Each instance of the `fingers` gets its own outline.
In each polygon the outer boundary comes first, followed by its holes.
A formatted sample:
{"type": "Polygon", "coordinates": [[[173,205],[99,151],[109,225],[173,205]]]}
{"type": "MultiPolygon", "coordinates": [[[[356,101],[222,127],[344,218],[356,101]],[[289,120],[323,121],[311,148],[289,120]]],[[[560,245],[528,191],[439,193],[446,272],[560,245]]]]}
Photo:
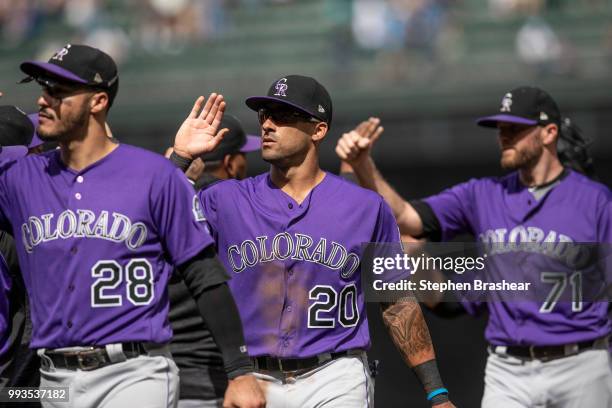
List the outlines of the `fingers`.
{"type": "Polygon", "coordinates": [[[367,122],[364,132],[361,135],[366,138],[371,139],[372,137],[375,133],[380,123],[380,119],[376,117],[370,117],[367,122]]]}
{"type": "Polygon", "coordinates": [[[203,108],[197,117],[198,119],[202,119],[206,120],[206,118],[208,114],[213,107],[214,103],[215,102],[217,98],[217,94],[215,93],[211,93],[206,101],[203,108]]]}
{"type": "Polygon", "coordinates": [[[223,100],[223,95],[218,95],[222,98],[215,113],[211,120],[212,127],[215,129],[219,128],[221,124],[226,106],[226,104],[223,100]]]}
{"type": "Polygon", "coordinates": [[[356,132],[361,135],[365,130],[366,127],[368,123],[368,121],[363,121],[353,130],[356,132]]]}
{"type": "Polygon", "coordinates": [[[199,118],[204,120],[208,124],[212,125],[219,112],[219,109],[221,109],[221,115],[219,118],[219,122],[222,117],[225,106],[223,95],[214,93],[212,93],[209,98],[201,113],[199,118]]]}
{"type": "Polygon", "coordinates": [[[189,118],[193,119],[197,118],[201,108],[204,101],[204,97],[203,96],[199,96],[196,100],[190,113],[188,117],[189,118]]]}
{"type": "Polygon", "coordinates": [[[373,135],[371,136],[370,140],[372,144],[378,140],[378,139],[384,131],[384,127],[383,126],[379,126],[375,131],[373,135]]]}
{"type": "Polygon", "coordinates": [[[220,130],[216,134],[208,143],[209,152],[215,149],[221,142],[225,136],[229,131],[229,129],[228,128],[224,128],[220,130]]]}

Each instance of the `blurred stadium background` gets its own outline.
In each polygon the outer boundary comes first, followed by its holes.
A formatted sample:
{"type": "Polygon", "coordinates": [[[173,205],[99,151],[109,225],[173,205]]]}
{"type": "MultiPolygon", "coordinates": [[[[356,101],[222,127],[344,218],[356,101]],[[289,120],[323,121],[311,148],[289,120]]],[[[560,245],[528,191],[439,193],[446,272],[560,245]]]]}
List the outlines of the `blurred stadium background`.
{"type": "MultiPolygon", "coordinates": [[[[47,59],[67,42],[92,44],[111,54],[120,64],[120,92],[108,120],[117,139],[159,152],[172,143],[173,135],[197,96],[215,91],[225,94],[229,111],[240,117],[249,133],[257,133],[256,115],[242,104],[245,97],[266,92],[269,85],[283,75],[298,73],[316,77],[330,90],[334,103],[334,123],[322,153],[322,167],[335,172],[339,165],[333,152],[338,136],[369,116],[380,116],[386,129],[374,152],[383,173],[406,198],[420,197],[469,178],[500,174],[495,133],[474,126],[474,118],[495,111],[503,94],[517,85],[532,84],[548,90],[559,103],[563,114],[572,118],[594,142],[591,150],[599,177],[609,185],[612,180],[612,0],[198,0],[0,0],[0,89],[5,93],[1,104],[16,104],[28,111],[36,111],[37,86],[15,84],[22,76],[17,66],[26,59],[47,59]]],[[[486,346],[483,339],[484,320],[466,317],[448,322],[428,315],[441,369],[458,407],[477,407],[482,393],[486,346]]],[[[428,407],[415,379],[394,352],[373,305],[369,305],[374,344],[371,356],[382,360],[376,393],[378,407],[428,407]]],[[[256,154],[249,158],[252,174],[266,170],[266,164],[256,154]]]]}

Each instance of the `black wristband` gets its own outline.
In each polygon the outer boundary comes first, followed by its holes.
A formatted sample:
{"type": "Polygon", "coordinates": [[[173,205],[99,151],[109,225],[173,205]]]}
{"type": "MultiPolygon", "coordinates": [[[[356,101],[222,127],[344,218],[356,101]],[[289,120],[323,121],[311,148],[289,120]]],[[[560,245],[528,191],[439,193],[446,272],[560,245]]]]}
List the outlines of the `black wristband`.
{"type": "MultiPolygon", "coordinates": [[[[413,367],[413,370],[421,382],[426,393],[428,394],[433,391],[444,387],[441,377],[438,370],[436,360],[433,359],[413,367]]],[[[433,397],[430,401],[433,405],[448,401],[448,396],[446,392],[433,397]]]]}
{"type": "Polygon", "coordinates": [[[188,169],[191,164],[193,160],[180,156],[173,151],[172,152],[169,159],[173,164],[184,172],[188,169]]]}

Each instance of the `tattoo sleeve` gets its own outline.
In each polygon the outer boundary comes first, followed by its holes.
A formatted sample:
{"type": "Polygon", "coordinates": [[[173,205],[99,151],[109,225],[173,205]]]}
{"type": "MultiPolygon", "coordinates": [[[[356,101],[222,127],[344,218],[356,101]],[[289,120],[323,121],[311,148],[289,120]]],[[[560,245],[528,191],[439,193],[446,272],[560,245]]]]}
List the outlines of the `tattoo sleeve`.
{"type": "Polygon", "coordinates": [[[381,303],[383,320],[392,339],[395,345],[402,355],[407,364],[412,367],[435,358],[433,347],[428,328],[419,304],[416,300],[406,299],[402,299],[393,303],[381,303]]]}

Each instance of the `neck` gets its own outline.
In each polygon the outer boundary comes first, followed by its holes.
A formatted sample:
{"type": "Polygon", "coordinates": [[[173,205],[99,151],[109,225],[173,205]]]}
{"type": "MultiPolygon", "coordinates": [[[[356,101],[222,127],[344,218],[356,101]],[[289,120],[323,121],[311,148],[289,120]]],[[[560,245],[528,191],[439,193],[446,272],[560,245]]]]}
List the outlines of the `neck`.
{"type": "Polygon", "coordinates": [[[84,136],[72,139],[68,141],[60,143],[61,159],[66,166],[75,170],[79,171],[100,160],[114,150],[118,145],[112,141],[107,136],[104,127],[100,126],[97,121],[91,120],[85,132],[84,136]]]}
{"type": "Polygon", "coordinates": [[[298,166],[292,167],[282,168],[275,165],[271,165],[270,175],[272,182],[284,192],[300,204],[307,197],[311,190],[323,180],[325,176],[325,172],[319,167],[318,160],[306,160],[298,166]]]}
{"type": "Polygon", "coordinates": [[[562,165],[556,156],[549,157],[547,155],[542,157],[535,165],[519,169],[519,174],[521,182],[526,186],[533,187],[545,184],[550,182],[556,178],[562,173],[563,169],[562,165]]]}

